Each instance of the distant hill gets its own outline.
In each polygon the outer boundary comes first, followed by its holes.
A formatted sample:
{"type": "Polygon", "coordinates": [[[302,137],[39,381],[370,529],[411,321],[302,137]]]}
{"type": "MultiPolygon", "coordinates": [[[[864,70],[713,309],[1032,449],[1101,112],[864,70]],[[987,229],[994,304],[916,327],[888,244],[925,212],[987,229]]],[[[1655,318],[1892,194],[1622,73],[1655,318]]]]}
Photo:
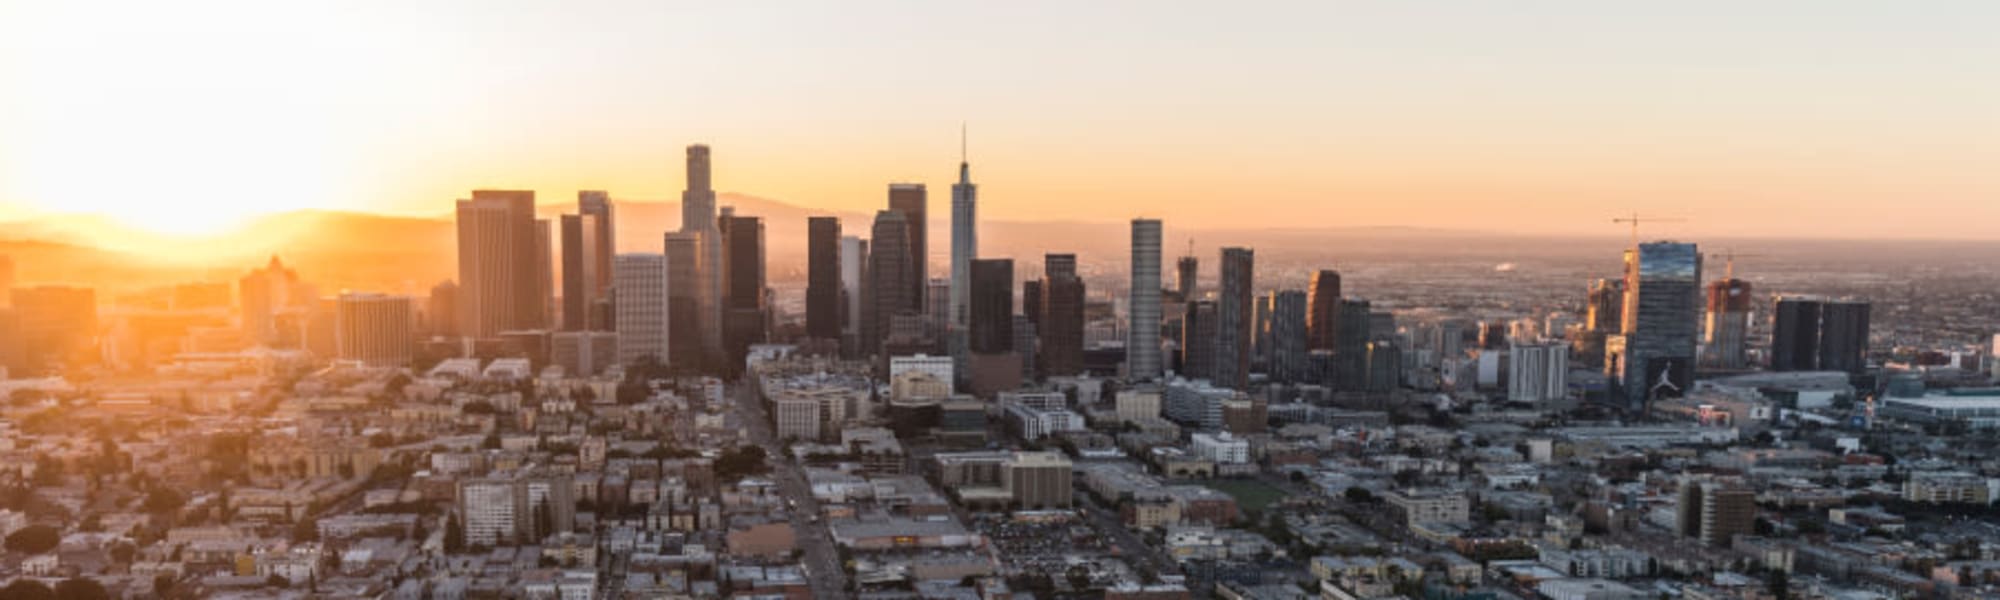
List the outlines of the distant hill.
{"type": "MultiPolygon", "coordinates": [[[[343,288],[423,295],[434,283],[456,277],[454,230],[451,214],[411,217],[329,211],[296,211],[261,217],[243,227],[239,235],[202,239],[175,238],[115,227],[102,219],[80,218],[0,224],[0,253],[12,257],[20,282],[69,282],[118,291],[189,281],[233,281],[274,254],[329,294],[343,288]],[[117,232],[117,249],[93,248],[79,232],[86,226],[117,232]]],[[[1618,236],[1564,238],[1402,227],[1214,229],[1168,221],[1162,250],[1167,262],[1190,251],[1202,259],[1204,275],[1212,277],[1218,247],[1249,246],[1256,249],[1261,281],[1267,281],[1264,268],[1347,267],[1358,261],[1574,261],[1614,274],[1619,250],[1629,242],[1618,236]]],[[[980,225],[981,256],[1015,258],[1018,277],[1037,276],[1045,252],[1077,253],[1087,274],[1117,276],[1129,258],[1130,224],[988,219],[980,225]]],[[[2000,259],[2000,243],[1968,242],[1706,239],[1704,249],[1736,248],[1764,254],[1764,262],[1805,261],[1856,265],[1914,260],[1987,264],[2000,259]]],[[[825,215],[839,216],[845,234],[868,238],[873,214],[808,209],[765,198],[725,193],[718,200],[741,214],[765,219],[769,276],[774,283],[796,282],[804,278],[807,217],[825,215]]],[[[664,233],[680,228],[679,202],[619,199],[616,204],[618,249],[622,252],[660,252],[664,233]]],[[[931,273],[943,277],[949,257],[949,200],[933,197],[929,225],[931,273]]],[[[569,203],[538,206],[538,215],[551,220],[574,207],[569,203]]]]}

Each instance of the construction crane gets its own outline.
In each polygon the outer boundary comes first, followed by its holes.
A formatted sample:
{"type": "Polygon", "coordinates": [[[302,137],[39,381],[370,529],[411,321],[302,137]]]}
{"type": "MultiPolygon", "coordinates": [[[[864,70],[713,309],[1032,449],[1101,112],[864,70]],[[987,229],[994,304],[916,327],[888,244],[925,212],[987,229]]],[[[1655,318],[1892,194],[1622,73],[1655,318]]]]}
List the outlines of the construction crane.
{"type": "Polygon", "coordinates": [[[1749,257],[1753,258],[1765,256],[1761,254],[1740,254],[1735,252],[1733,248],[1731,249],[1725,249],[1720,255],[1725,261],[1725,278],[1733,279],[1733,272],[1734,261],[1736,258],[1749,257]]]}
{"type": "Polygon", "coordinates": [[[1631,227],[1631,239],[1632,247],[1636,248],[1639,243],[1639,227],[1641,222],[1684,222],[1684,219],[1677,218],[1643,217],[1634,212],[1630,217],[1613,218],[1612,223],[1629,223],[1631,227]]]}

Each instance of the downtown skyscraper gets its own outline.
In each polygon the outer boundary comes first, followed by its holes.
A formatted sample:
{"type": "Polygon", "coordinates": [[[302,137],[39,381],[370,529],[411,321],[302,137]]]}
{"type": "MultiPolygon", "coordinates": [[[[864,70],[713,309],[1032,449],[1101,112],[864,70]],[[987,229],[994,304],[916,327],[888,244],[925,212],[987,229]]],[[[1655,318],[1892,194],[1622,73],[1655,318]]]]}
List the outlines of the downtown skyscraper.
{"type": "Polygon", "coordinates": [[[1711,281],[1707,287],[1707,318],[1702,349],[1702,361],[1705,365],[1726,369],[1741,369],[1747,366],[1746,352],[1752,290],[1750,282],[1731,277],[1711,281]]]}
{"type": "Polygon", "coordinates": [[[1308,381],[1308,336],[1309,293],[1301,290],[1280,290],[1271,292],[1264,299],[1269,309],[1269,328],[1261,334],[1260,342],[1267,348],[1269,374],[1276,381],[1303,383],[1308,381]]]}
{"type": "Polygon", "coordinates": [[[1806,296],[1787,296],[1776,299],[1773,311],[1773,337],[1770,356],[1771,369],[1775,371],[1839,371],[1858,373],[1865,369],[1871,306],[1865,302],[1806,296]]]}
{"type": "Polygon", "coordinates": [[[560,328],[565,331],[593,331],[608,330],[605,314],[599,307],[606,286],[599,284],[600,269],[608,268],[608,264],[600,264],[599,258],[604,249],[598,241],[602,232],[597,215],[586,214],[561,215],[559,222],[562,297],[561,301],[560,328]]]}
{"type": "Polygon", "coordinates": [[[1640,244],[1627,252],[1622,335],[1607,339],[1605,369],[1621,386],[1625,410],[1644,411],[1653,398],[1681,396],[1692,384],[1701,308],[1701,256],[1695,244],[1664,241],[1640,244]]]}
{"type": "Polygon", "coordinates": [[[928,203],[926,186],[919,183],[897,183],[889,185],[888,200],[889,209],[903,214],[907,233],[907,252],[910,259],[911,270],[906,274],[908,293],[920,310],[927,305],[928,265],[928,203]]]}
{"type": "Polygon", "coordinates": [[[910,255],[909,226],[905,213],[894,210],[883,210],[877,212],[871,231],[867,268],[868,285],[863,293],[869,297],[863,330],[863,354],[880,353],[897,316],[918,316],[921,304],[915,293],[916,287],[911,286],[910,273],[915,269],[910,255]]]}
{"type": "Polygon", "coordinates": [[[677,335],[698,334],[703,355],[712,356],[719,355],[722,345],[722,259],[721,238],[717,220],[717,203],[711,180],[711,154],[708,145],[695,144],[687,147],[685,160],[686,188],[682,195],[682,219],[680,233],[690,238],[694,245],[693,252],[684,247],[681,252],[690,256],[675,257],[671,250],[675,244],[671,238],[668,242],[670,261],[682,258],[696,260],[692,282],[670,282],[670,290],[688,289],[694,300],[694,317],[685,321],[695,329],[673,328],[677,335]]]}
{"type": "Polygon", "coordinates": [[[838,217],[822,216],[808,218],[808,238],[807,242],[808,264],[806,299],[806,332],[810,338],[839,340],[842,328],[842,276],[841,229],[838,217]]]}
{"type": "Polygon", "coordinates": [[[750,346],[766,342],[768,335],[768,292],[765,268],[765,231],[761,218],[726,213],[719,221],[722,241],[725,366],[731,373],[740,368],[750,346]]]}
{"type": "Polygon", "coordinates": [[[617,361],[621,364],[630,364],[648,357],[661,364],[667,364],[672,357],[671,349],[670,292],[669,288],[670,270],[668,259],[665,254],[631,253],[616,255],[613,264],[614,323],[617,334],[617,361]]]}
{"type": "Polygon", "coordinates": [[[459,200],[456,206],[457,252],[461,333],[476,338],[493,338],[504,332],[544,328],[549,292],[543,279],[550,268],[551,257],[546,248],[546,226],[538,234],[533,191],[475,190],[471,199],[459,200]]]}
{"type": "Polygon", "coordinates": [[[1306,319],[1307,337],[1309,350],[1333,350],[1337,347],[1340,297],[1342,292],[1340,274],[1333,270],[1318,270],[1312,275],[1307,292],[1308,311],[1306,319]]]}
{"type": "Polygon", "coordinates": [[[1217,307],[1218,319],[1213,377],[1216,385],[1241,390],[1248,390],[1251,365],[1251,350],[1253,314],[1253,292],[1254,252],[1249,248],[1230,247],[1221,250],[1219,295],[1217,307]]]}
{"type": "Polygon", "coordinates": [[[964,330],[969,323],[968,315],[971,269],[971,261],[978,258],[977,227],[977,186],[970,180],[968,163],[962,155],[959,171],[959,180],[952,187],[951,211],[950,320],[950,327],[955,330],[964,330]]]}
{"type": "Polygon", "coordinates": [[[412,298],[374,293],[343,293],[336,298],[335,341],[338,359],[372,367],[404,367],[412,360],[415,331],[415,310],[412,298]]]}
{"type": "Polygon", "coordinates": [[[1084,282],[1077,272],[1076,256],[1072,254],[1048,254],[1045,258],[1044,278],[1039,288],[1040,299],[1035,304],[1033,311],[1040,314],[1031,318],[1038,335],[1037,359],[1040,364],[1040,372],[1047,376],[1066,376],[1080,374],[1083,369],[1083,359],[1085,318],[1084,314],[1086,290],[1084,282]]]}
{"type": "Polygon", "coordinates": [[[1162,221],[1155,219],[1134,219],[1131,223],[1131,252],[1128,297],[1128,316],[1126,351],[1126,376],[1133,381],[1157,380],[1163,372],[1160,338],[1161,308],[1161,265],[1162,221]]]}

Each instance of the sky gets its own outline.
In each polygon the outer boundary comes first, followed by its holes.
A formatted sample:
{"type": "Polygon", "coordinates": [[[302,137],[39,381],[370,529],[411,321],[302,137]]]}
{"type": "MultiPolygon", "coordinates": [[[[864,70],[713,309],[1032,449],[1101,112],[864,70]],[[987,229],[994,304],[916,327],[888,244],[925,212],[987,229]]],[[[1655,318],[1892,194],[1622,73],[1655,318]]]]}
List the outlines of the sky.
{"type": "Polygon", "coordinates": [[[983,219],[1117,221],[1145,215],[1195,227],[1426,227],[1543,234],[1623,234],[1609,218],[1630,212],[1683,219],[1670,234],[2000,239],[2000,4],[1986,2],[1496,0],[1455,2],[670,2],[664,1],[196,2],[0,2],[0,220],[94,213],[143,230],[218,233],[263,214],[305,208],[442,216],[472,188],[535,188],[545,203],[570,200],[578,189],[606,189],[622,200],[674,200],[682,186],[681,151],[690,142],[714,146],[717,188],[817,208],[869,211],[884,204],[887,182],[925,181],[942,212],[965,124],[983,219]]]}

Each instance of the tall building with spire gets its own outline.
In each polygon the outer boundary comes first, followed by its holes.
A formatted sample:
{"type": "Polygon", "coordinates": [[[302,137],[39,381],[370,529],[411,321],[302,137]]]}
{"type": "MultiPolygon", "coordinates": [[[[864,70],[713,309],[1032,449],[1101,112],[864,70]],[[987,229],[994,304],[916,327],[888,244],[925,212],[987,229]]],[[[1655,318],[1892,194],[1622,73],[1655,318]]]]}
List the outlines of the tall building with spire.
{"type": "Polygon", "coordinates": [[[1163,370],[1160,339],[1161,307],[1161,261],[1162,221],[1155,219],[1134,219],[1131,223],[1131,253],[1128,297],[1129,313],[1126,349],[1127,378],[1134,381],[1159,380],[1163,370]]]}
{"type": "Polygon", "coordinates": [[[958,182],[952,185],[951,223],[950,312],[952,329],[962,330],[969,324],[968,307],[970,287],[970,262],[978,257],[977,230],[977,186],[971,180],[969,174],[969,162],[964,151],[964,138],[962,133],[962,148],[958,182]]]}

